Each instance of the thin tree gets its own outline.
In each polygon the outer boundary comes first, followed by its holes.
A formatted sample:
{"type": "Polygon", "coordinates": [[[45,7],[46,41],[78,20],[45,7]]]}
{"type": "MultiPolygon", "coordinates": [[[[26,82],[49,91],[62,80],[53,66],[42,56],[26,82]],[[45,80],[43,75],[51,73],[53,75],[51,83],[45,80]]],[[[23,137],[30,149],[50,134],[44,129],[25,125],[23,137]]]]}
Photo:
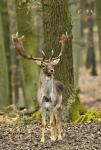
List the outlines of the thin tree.
{"type": "Polygon", "coordinates": [[[4,44],[5,52],[7,60],[8,74],[8,76],[9,80],[8,78],[9,82],[9,103],[13,104],[12,103],[11,98],[12,100],[11,91],[11,83],[10,79],[12,78],[10,78],[11,74],[10,61],[10,47],[9,32],[9,18],[7,5],[7,1],[5,0],[1,0],[0,4],[1,6],[1,17],[2,21],[1,19],[2,23],[2,30],[4,31],[2,31],[4,39],[4,44]]]}
{"type": "MultiPolygon", "coordinates": [[[[29,11],[27,6],[31,3],[24,2],[18,3],[21,1],[19,1],[15,4],[17,4],[17,14],[18,30],[20,35],[24,35],[25,36],[24,45],[26,52],[32,54],[34,56],[36,56],[37,52],[36,49],[35,28],[33,21],[34,21],[34,11],[35,10],[31,9],[29,11]]],[[[23,85],[25,99],[26,105],[30,111],[34,111],[36,108],[36,95],[38,79],[38,70],[37,66],[34,61],[29,62],[23,59],[23,63],[24,77],[24,87],[23,85]]]]}
{"type": "Polygon", "coordinates": [[[78,90],[79,88],[79,82],[78,84],[79,80],[79,71],[80,57],[80,53],[81,45],[80,47],[81,43],[80,44],[81,40],[81,14],[79,13],[81,5],[81,1],[79,0],[73,1],[75,0],[69,0],[69,9],[71,14],[72,26],[72,32],[73,38],[72,42],[73,52],[73,59],[74,75],[74,84],[76,89],[78,90]]]}
{"type": "Polygon", "coordinates": [[[23,86],[23,80],[22,75],[21,62],[18,57],[17,54],[14,49],[13,44],[12,46],[11,35],[16,32],[17,32],[17,28],[16,7],[15,0],[10,0],[12,1],[7,1],[8,16],[9,22],[9,38],[8,38],[10,46],[10,52],[9,50],[10,56],[10,66],[11,72],[10,76],[11,86],[11,94],[12,104],[17,105],[19,105],[19,102],[21,106],[22,105],[21,107],[24,107],[24,103],[23,100],[24,102],[23,98],[24,98],[22,86],[23,86]]]}
{"type": "Polygon", "coordinates": [[[100,0],[96,0],[95,2],[96,4],[96,8],[97,22],[98,29],[99,41],[99,49],[100,51],[99,50],[100,54],[100,67],[101,65],[101,41],[100,43],[101,39],[101,1],[100,0]]]}
{"type": "Polygon", "coordinates": [[[94,31],[93,33],[94,21],[95,21],[94,18],[93,13],[92,15],[91,10],[94,11],[94,2],[89,2],[91,3],[86,3],[87,7],[88,7],[89,13],[87,15],[88,20],[87,18],[88,32],[88,46],[86,60],[86,66],[87,68],[91,68],[91,75],[97,75],[96,64],[96,57],[94,43],[94,31]]]}
{"type": "Polygon", "coordinates": [[[6,53],[4,45],[4,41],[3,30],[2,23],[1,14],[1,10],[0,13],[0,106],[5,106],[9,105],[9,84],[8,73],[8,69],[7,62],[6,53]]]}

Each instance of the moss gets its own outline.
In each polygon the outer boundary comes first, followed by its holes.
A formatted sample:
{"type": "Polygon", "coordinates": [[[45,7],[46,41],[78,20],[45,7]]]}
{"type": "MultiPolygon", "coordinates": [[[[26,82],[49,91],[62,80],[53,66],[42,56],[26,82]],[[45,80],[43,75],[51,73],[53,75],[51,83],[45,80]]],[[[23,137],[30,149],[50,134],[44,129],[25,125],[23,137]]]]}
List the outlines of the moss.
{"type": "Polygon", "coordinates": [[[101,110],[88,110],[85,114],[80,116],[76,121],[77,123],[81,123],[88,122],[101,120],[101,110]]]}
{"type": "Polygon", "coordinates": [[[74,92],[72,94],[65,103],[64,108],[63,106],[62,116],[62,120],[65,122],[71,121],[74,122],[78,120],[79,117],[80,119],[80,116],[85,114],[86,112],[86,110],[82,104],[82,102],[81,104],[77,95],[77,92],[72,91],[74,92]]]}
{"type": "Polygon", "coordinates": [[[37,121],[41,119],[41,115],[39,111],[37,111],[33,113],[32,117],[36,120],[37,120],[37,121]]]}
{"type": "Polygon", "coordinates": [[[75,99],[73,96],[70,100],[71,100],[71,106],[69,103],[70,107],[69,112],[70,118],[72,122],[81,123],[94,121],[99,120],[101,120],[101,110],[93,110],[95,109],[86,111],[82,103],[80,103],[79,99],[75,99]],[[74,98],[74,102],[73,100],[74,98]]]}
{"type": "Polygon", "coordinates": [[[83,105],[77,100],[78,101],[75,101],[72,105],[70,110],[70,114],[71,120],[75,122],[77,119],[78,121],[78,117],[79,119],[81,115],[85,114],[86,111],[83,105]]]}
{"type": "Polygon", "coordinates": [[[79,98],[74,94],[70,97],[69,102],[69,111],[70,119],[72,122],[81,123],[94,121],[99,120],[101,120],[101,110],[96,110],[92,109],[94,110],[89,110],[87,111],[84,107],[82,103],[80,103],[79,98]]]}

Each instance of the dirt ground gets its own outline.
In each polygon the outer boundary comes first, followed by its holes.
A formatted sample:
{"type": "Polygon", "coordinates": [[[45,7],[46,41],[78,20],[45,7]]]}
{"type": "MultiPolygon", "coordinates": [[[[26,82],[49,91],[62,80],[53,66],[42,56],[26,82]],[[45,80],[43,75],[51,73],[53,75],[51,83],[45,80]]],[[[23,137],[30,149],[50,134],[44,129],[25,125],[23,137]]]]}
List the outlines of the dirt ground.
{"type": "Polygon", "coordinates": [[[90,71],[85,69],[85,67],[82,67],[80,70],[80,77],[79,82],[80,88],[80,92],[79,96],[81,101],[85,106],[88,109],[101,109],[101,71],[99,66],[97,69],[97,74],[98,72],[97,76],[92,76],[90,75],[90,71]]]}
{"type": "Polygon", "coordinates": [[[43,145],[40,141],[41,136],[40,124],[31,123],[29,124],[9,124],[1,123],[0,126],[0,150],[101,150],[101,122],[91,122],[93,123],[82,124],[78,124],[78,125],[67,123],[69,124],[64,124],[63,131],[63,140],[61,141],[51,142],[50,140],[50,136],[49,131],[47,128],[46,136],[46,140],[44,144],[43,145]]]}

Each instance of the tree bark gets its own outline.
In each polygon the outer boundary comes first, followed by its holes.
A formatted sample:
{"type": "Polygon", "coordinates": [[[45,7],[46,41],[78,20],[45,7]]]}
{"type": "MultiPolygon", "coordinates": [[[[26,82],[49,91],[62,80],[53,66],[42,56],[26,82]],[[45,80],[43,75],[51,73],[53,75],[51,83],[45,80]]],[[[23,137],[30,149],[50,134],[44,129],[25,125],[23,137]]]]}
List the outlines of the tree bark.
{"type": "MultiPolygon", "coordinates": [[[[0,12],[0,106],[5,106],[9,105],[9,84],[8,73],[8,69],[7,62],[6,53],[4,45],[4,38],[3,33],[2,22],[1,15],[1,11],[0,12]]],[[[1,10],[1,8],[0,9],[1,10]]]]}
{"type": "Polygon", "coordinates": [[[79,82],[78,84],[79,80],[79,72],[80,56],[80,52],[81,46],[80,48],[81,34],[81,14],[80,16],[77,12],[81,5],[80,0],[74,0],[76,1],[72,0],[69,0],[69,9],[71,14],[72,26],[73,24],[72,28],[72,32],[73,38],[72,42],[73,52],[73,59],[74,75],[74,81],[75,89],[77,89],[78,91],[79,87],[79,82]]]}
{"type": "MultiPolygon", "coordinates": [[[[26,3],[25,3],[20,6],[19,7],[19,2],[17,5],[17,16],[18,26],[18,30],[20,34],[20,35],[24,35],[25,36],[24,45],[26,52],[26,53],[31,54],[36,57],[37,52],[36,48],[36,44],[35,31],[33,20],[34,20],[34,14],[33,10],[28,11],[26,8],[26,3]],[[21,9],[18,8],[21,7],[21,9]]],[[[31,61],[25,60],[23,58],[23,63],[24,75],[24,92],[26,104],[30,111],[34,111],[36,108],[37,103],[36,100],[36,98],[37,100],[36,95],[38,80],[38,69],[36,63],[31,61]]]]}
{"type": "Polygon", "coordinates": [[[88,39],[89,43],[88,41],[88,46],[86,60],[86,68],[91,68],[91,75],[95,76],[96,74],[97,76],[96,65],[96,58],[94,44],[93,34],[93,30],[92,27],[89,27],[88,39]]]}
{"type": "MultiPolygon", "coordinates": [[[[87,68],[91,68],[91,75],[97,75],[96,64],[96,57],[94,43],[94,32],[93,34],[94,30],[93,32],[94,22],[94,16],[91,15],[93,14],[88,14],[88,16],[86,17],[88,17],[87,21],[88,29],[88,47],[86,59],[86,66],[87,68]]],[[[90,11],[90,9],[94,10],[94,2],[93,1],[89,3],[88,4],[88,8],[90,11]]]]}
{"type": "Polygon", "coordinates": [[[100,68],[101,66],[101,0],[97,0],[95,1],[96,3],[96,7],[97,21],[98,30],[99,40],[99,48],[100,52],[99,50],[100,54],[100,68]]]}
{"type": "Polygon", "coordinates": [[[69,119],[77,118],[79,116],[79,112],[80,110],[78,104],[80,104],[76,94],[74,91],[75,91],[74,84],[74,78],[73,63],[72,44],[72,35],[71,31],[72,27],[71,22],[71,17],[68,10],[68,0],[56,0],[58,1],[52,0],[42,0],[43,14],[44,35],[44,49],[47,54],[47,56],[50,56],[51,54],[51,50],[53,49],[55,53],[55,56],[59,54],[61,47],[60,43],[59,45],[59,40],[62,34],[67,32],[69,37],[69,42],[66,42],[65,45],[63,53],[61,59],[60,63],[56,66],[55,71],[55,78],[63,82],[65,87],[67,98],[68,96],[68,104],[66,100],[66,106],[65,104],[63,114],[63,118],[66,122],[69,119]],[[74,110],[73,109],[76,103],[77,108],[78,109],[74,110]],[[73,115],[75,114],[75,116],[73,115]],[[77,114],[77,117],[76,115],[77,114]],[[76,112],[76,114],[75,113],[76,112]]]}
{"type": "Polygon", "coordinates": [[[9,0],[11,1],[7,1],[8,14],[9,20],[9,34],[10,32],[9,36],[10,52],[10,61],[11,77],[10,75],[11,81],[10,79],[11,83],[11,90],[12,104],[17,105],[19,105],[20,102],[21,107],[24,107],[24,102],[23,87],[22,89],[23,85],[23,81],[22,70],[21,62],[12,44],[12,42],[11,38],[12,34],[16,33],[17,31],[17,23],[16,18],[17,20],[16,13],[16,5],[15,0],[9,0]]]}
{"type": "Polygon", "coordinates": [[[8,74],[9,82],[9,102],[12,103],[11,98],[12,100],[11,91],[11,79],[10,81],[11,77],[10,79],[11,74],[10,63],[10,47],[9,32],[9,18],[7,6],[7,1],[5,0],[1,0],[0,5],[1,3],[1,18],[2,20],[1,19],[2,23],[3,28],[2,26],[3,31],[4,43],[5,50],[7,59],[8,74]]]}

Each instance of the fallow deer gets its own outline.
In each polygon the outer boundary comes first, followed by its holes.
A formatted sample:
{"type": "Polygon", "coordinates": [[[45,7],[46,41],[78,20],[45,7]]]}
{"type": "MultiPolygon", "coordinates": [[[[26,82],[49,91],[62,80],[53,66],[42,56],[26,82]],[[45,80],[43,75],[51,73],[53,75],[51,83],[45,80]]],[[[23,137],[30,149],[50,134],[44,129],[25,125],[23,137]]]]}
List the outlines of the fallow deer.
{"type": "Polygon", "coordinates": [[[62,83],[60,81],[54,80],[54,66],[59,63],[62,53],[64,45],[66,39],[66,35],[63,34],[60,43],[61,41],[61,50],[59,54],[56,58],[52,58],[54,54],[52,49],[52,56],[48,59],[47,60],[45,54],[42,50],[43,58],[35,58],[31,55],[27,55],[24,50],[23,44],[23,40],[24,36],[19,37],[17,32],[17,34],[13,35],[12,38],[15,48],[21,56],[27,59],[36,61],[36,62],[40,67],[41,68],[40,73],[40,79],[38,91],[37,97],[40,108],[40,110],[42,117],[42,135],[41,142],[44,142],[45,140],[45,135],[44,137],[45,132],[46,122],[46,115],[48,111],[48,113],[50,117],[50,122],[51,140],[54,141],[57,139],[60,140],[62,139],[61,132],[61,119],[60,117],[62,109],[63,102],[64,96],[64,87],[62,83]]]}

